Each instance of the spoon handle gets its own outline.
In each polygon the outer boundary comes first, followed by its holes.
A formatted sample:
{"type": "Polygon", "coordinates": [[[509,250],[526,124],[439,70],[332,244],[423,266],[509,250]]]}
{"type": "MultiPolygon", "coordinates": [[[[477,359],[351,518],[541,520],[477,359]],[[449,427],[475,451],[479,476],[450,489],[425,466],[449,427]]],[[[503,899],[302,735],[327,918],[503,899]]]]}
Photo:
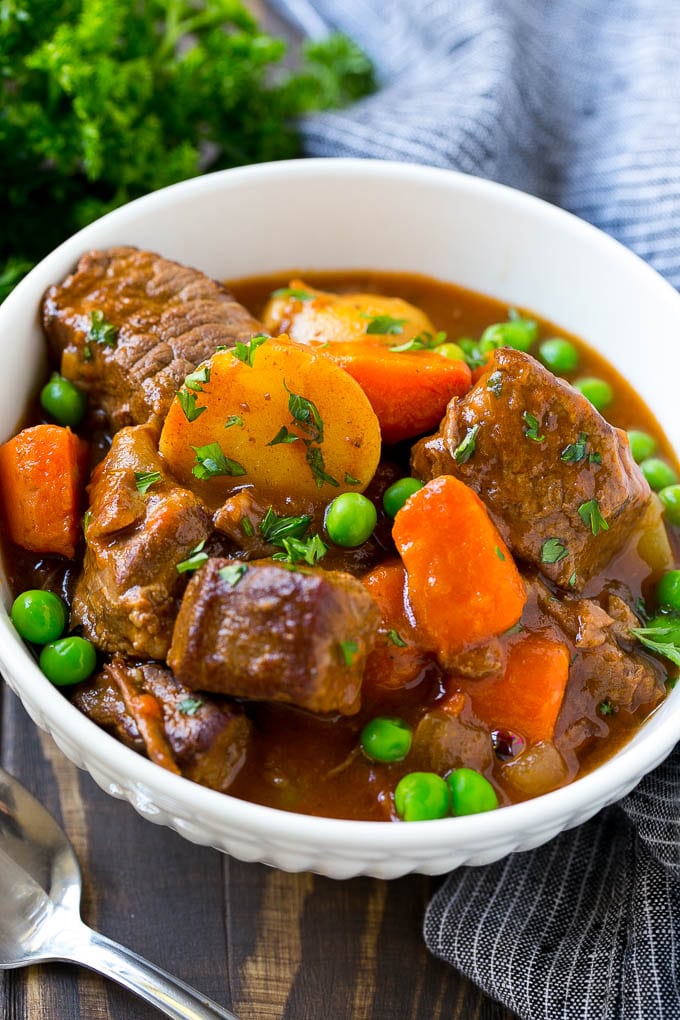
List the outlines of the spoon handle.
{"type": "MultiPolygon", "coordinates": [[[[239,1020],[234,1014],[183,982],[116,942],[82,924],[78,929],[68,951],[68,960],[85,966],[113,980],[141,997],[173,1020],[239,1020]]],[[[60,958],[65,959],[64,954],[60,952],[60,958]]]]}

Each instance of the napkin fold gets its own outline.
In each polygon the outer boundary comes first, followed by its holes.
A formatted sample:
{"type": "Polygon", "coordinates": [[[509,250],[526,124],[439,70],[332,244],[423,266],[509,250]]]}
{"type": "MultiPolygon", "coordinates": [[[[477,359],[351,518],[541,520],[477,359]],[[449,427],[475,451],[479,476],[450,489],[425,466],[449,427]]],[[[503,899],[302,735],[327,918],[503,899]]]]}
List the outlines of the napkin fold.
{"type": "MultiPolygon", "coordinates": [[[[312,115],[301,124],[306,155],[386,158],[449,167],[512,185],[562,206],[605,230],[642,256],[674,285],[680,287],[680,2],[674,0],[404,0],[273,0],[274,5],[305,34],[317,38],[333,28],[349,34],[375,62],[381,89],[346,110],[312,115]]],[[[676,751],[625,800],[541,848],[480,868],[464,868],[449,875],[429,905],[423,930],[428,947],[522,1017],[532,1020],[667,1020],[680,1017],[680,751],[676,751]]]]}

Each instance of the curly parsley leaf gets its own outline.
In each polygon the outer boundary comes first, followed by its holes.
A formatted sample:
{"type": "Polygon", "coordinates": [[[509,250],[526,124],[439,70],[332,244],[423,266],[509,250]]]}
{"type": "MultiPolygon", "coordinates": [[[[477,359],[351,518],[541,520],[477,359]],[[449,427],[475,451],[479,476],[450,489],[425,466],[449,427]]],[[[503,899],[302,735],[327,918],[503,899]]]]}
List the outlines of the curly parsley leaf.
{"type": "Polygon", "coordinates": [[[384,314],[376,316],[367,316],[369,320],[366,327],[366,334],[371,335],[398,335],[402,333],[404,324],[408,321],[406,318],[395,318],[388,315],[384,314]]]}
{"type": "Polygon", "coordinates": [[[201,447],[192,447],[196,455],[196,462],[192,468],[192,473],[198,480],[205,480],[218,476],[241,476],[246,474],[246,470],[242,465],[226,456],[218,443],[214,442],[201,447]]]}
{"type": "Polygon", "coordinates": [[[180,574],[197,570],[206,563],[208,559],[208,554],[203,550],[207,540],[204,539],[190,551],[188,557],[176,565],[176,570],[180,574]]]}
{"type": "Polygon", "coordinates": [[[248,569],[247,564],[243,563],[232,563],[222,568],[218,571],[220,578],[232,587],[236,586],[246,573],[248,569]]]}
{"type": "Polygon", "coordinates": [[[258,348],[267,341],[270,337],[264,334],[259,334],[252,337],[248,342],[236,341],[234,348],[231,351],[232,355],[242,362],[250,367],[253,367],[255,354],[258,348]]]}
{"type": "Polygon", "coordinates": [[[569,555],[567,546],[558,538],[549,538],[541,545],[541,562],[548,564],[554,564],[559,562],[569,555]]]}
{"type": "Polygon", "coordinates": [[[271,506],[258,526],[259,530],[265,541],[275,545],[282,545],[284,539],[291,538],[302,539],[312,520],[310,515],[290,516],[278,516],[271,506]]]}
{"type": "Polygon", "coordinates": [[[0,5],[0,164],[6,201],[0,238],[0,301],[31,265],[86,223],[136,197],[203,172],[300,155],[299,117],[314,110],[336,108],[354,101],[376,88],[372,68],[366,56],[346,37],[335,35],[304,45],[295,69],[285,68],[286,42],[263,32],[242,0],[145,0],[90,0],[86,3],[8,2],[0,5]]]}
{"type": "Polygon", "coordinates": [[[117,342],[117,329],[113,324],[105,318],[104,312],[100,309],[95,309],[90,314],[90,322],[87,337],[88,341],[95,342],[105,346],[114,347],[117,342]]]}
{"type": "Polygon", "coordinates": [[[524,411],[522,416],[526,426],[525,430],[525,434],[528,438],[537,442],[542,442],[545,438],[544,434],[539,434],[540,430],[540,424],[538,418],[529,412],[528,411],[524,411]]]}
{"type": "Polygon", "coordinates": [[[667,659],[680,668],[680,616],[673,614],[659,614],[648,620],[645,627],[630,629],[630,633],[639,640],[644,647],[658,655],[667,659]]]}
{"type": "Polygon", "coordinates": [[[453,456],[457,464],[465,464],[473,455],[476,448],[476,439],[481,425],[478,423],[467,429],[466,435],[454,451],[453,456]]]}
{"type": "Polygon", "coordinates": [[[601,531],[609,531],[609,525],[601,512],[597,498],[582,503],[578,508],[578,514],[585,525],[590,527],[593,535],[597,535],[601,531]]]}
{"type": "Polygon", "coordinates": [[[193,422],[208,408],[203,405],[197,405],[198,394],[193,391],[182,389],[177,392],[176,397],[188,422],[193,422]]]}
{"type": "Polygon", "coordinates": [[[279,543],[284,551],[273,555],[272,559],[283,562],[294,564],[304,562],[312,567],[327,554],[327,547],[317,533],[303,540],[292,537],[283,537],[279,543]]]}
{"type": "Polygon", "coordinates": [[[136,489],[142,495],[146,494],[150,488],[161,480],[161,473],[158,471],[153,471],[149,472],[134,472],[136,489]]]}

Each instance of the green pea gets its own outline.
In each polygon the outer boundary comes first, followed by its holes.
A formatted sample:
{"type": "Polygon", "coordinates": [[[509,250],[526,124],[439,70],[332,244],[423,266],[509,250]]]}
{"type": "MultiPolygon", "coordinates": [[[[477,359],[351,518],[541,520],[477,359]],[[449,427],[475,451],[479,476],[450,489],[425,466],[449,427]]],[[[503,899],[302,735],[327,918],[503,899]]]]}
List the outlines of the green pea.
{"type": "Polygon", "coordinates": [[[347,548],[354,548],[360,546],[370,537],[374,530],[377,522],[377,512],[373,503],[361,493],[347,492],[336,497],[328,506],[325,517],[325,525],[328,536],[336,545],[347,548]]]}
{"type": "Polygon", "coordinates": [[[657,448],[657,442],[652,436],[645,432],[640,430],[629,430],[627,434],[628,436],[632,455],[634,459],[638,464],[644,460],[653,456],[657,448]]]}
{"type": "Polygon", "coordinates": [[[386,762],[401,761],[406,757],[410,749],[412,740],[412,730],[405,722],[397,718],[377,717],[365,725],[361,733],[360,742],[362,750],[367,757],[375,761],[386,762]]]}
{"type": "Polygon", "coordinates": [[[674,612],[680,612],[680,570],[677,569],[666,572],[659,581],[656,587],[656,596],[659,607],[663,610],[674,612]]]}
{"type": "Polygon", "coordinates": [[[539,357],[545,366],[557,374],[563,375],[575,371],[579,363],[579,353],[574,343],[562,338],[551,338],[541,343],[538,350],[539,357]]]}
{"type": "Polygon", "coordinates": [[[49,591],[39,590],[29,590],[20,594],[14,601],[10,616],[15,629],[24,640],[37,644],[45,644],[60,637],[66,626],[68,618],[67,608],[63,600],[57,595],[49,591]]]}
{"type": "Polygon", "coordinates": [[[83,419],[87,405],[86,395],[67,379],[55,372],[41,391],[40,402],[44,410],[63,426],[77,426],[83,419]]]}
{"type": "Polygon", "coordinates": [[[668,462],[660,458],[651,457],[646,459],[640,463],[640,468],[650,487],[655,491],[660,491],[667,487],[672,486],[677,484],[679,480],[676,472],[668,462]]]}
{"type": "Polygon", "coordinates": [[[594,377],[584,377],[573,382],[574,387],[582,393],[601,414],[612,402],[614,398],[613,390],[609,383],[604,380],[594,377]]]}
{"type": "Polygon", "coordinates": [[[664,508],[667,520],[674,526],[680,526],[680,484],[673,484],[667,486],[660,490],[658,494],[664,508]]]}
{"type": "Polygon", "coordinates": [[[423,487],[423,482],[413,477],[406,477],[396,481],[386,489],[383,495],[383,505],[385,512],[389,517],[394,518],[399,510],[404,506],[408,498],[423,487]]]}
{"type": "Polygon", "coordinates": [[[405,821],[418,821],[442,818],[449,814],[450,800],[449,788],[446,782],[435,773],[423,772],[411,772],[402,777],[395,790],[395,807],[400,818],[405,821]]]}
{"type": "Polygon", "coordinates": [[[459,344],[452,342],[445,342],[436,347],[435,351],[442,356],[452,360],[465,360],[465,352],[459,344]]]}
{"type": "Polygon", "coordinates": [[[48,643],[42,650],[39,661],[40,667],[47,678],[57,686],[66,686],[78,683],[88,678],[93,672],[96,666],[96,651],[93,644],[86,639],[76,636],[70,636],[48,643]]]}
{"type": "Polygon", "coordinates": [[[452,813],[456,816],[469,815],[489,811],[498,807],[498,798],[492,785],[485,777],[475,770],[468,768],[459,768],[450,773],[447,780],[451,794],[452,806],[452,813]]]}
{"type": "Polygon", "coordinates": [[[492,350],[502,346],[510,347],[527,353],[538,336],[538,326],[535,321],[517,316],[504,323],[495,323],[485,329],[479,341],[479,350],[483,353],[487,353],[492,350]]]}

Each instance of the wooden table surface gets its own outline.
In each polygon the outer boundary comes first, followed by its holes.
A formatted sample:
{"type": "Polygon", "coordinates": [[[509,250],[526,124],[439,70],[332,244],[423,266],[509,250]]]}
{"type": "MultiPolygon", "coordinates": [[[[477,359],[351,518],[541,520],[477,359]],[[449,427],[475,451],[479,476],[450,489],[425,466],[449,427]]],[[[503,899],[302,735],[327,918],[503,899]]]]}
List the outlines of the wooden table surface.
{"type": "MultiPolygon", "coordinates": [[[[208,848],[193,845],[170,830],[145,821],[128,805],[104,794],[89,776],[71,764],[48,736],[38,730],[4,683],[0,689],[0,762],[57,816],[75,847],[84,874],[83,917],[87,923],[173,973],[248,1020],[512,1020],[512,1016],[451,968],[430,956],[420,935],[424,909],[437,881],[419,875],[389,882],[364,878],[338,882],[307,873],[291,875],[260,865],[239,862],[208,848]]],[[[0,1020],[149,1020],[160,1015],[124,990],[87,970],[63,964],[0,973],[0,1020]]]]}

